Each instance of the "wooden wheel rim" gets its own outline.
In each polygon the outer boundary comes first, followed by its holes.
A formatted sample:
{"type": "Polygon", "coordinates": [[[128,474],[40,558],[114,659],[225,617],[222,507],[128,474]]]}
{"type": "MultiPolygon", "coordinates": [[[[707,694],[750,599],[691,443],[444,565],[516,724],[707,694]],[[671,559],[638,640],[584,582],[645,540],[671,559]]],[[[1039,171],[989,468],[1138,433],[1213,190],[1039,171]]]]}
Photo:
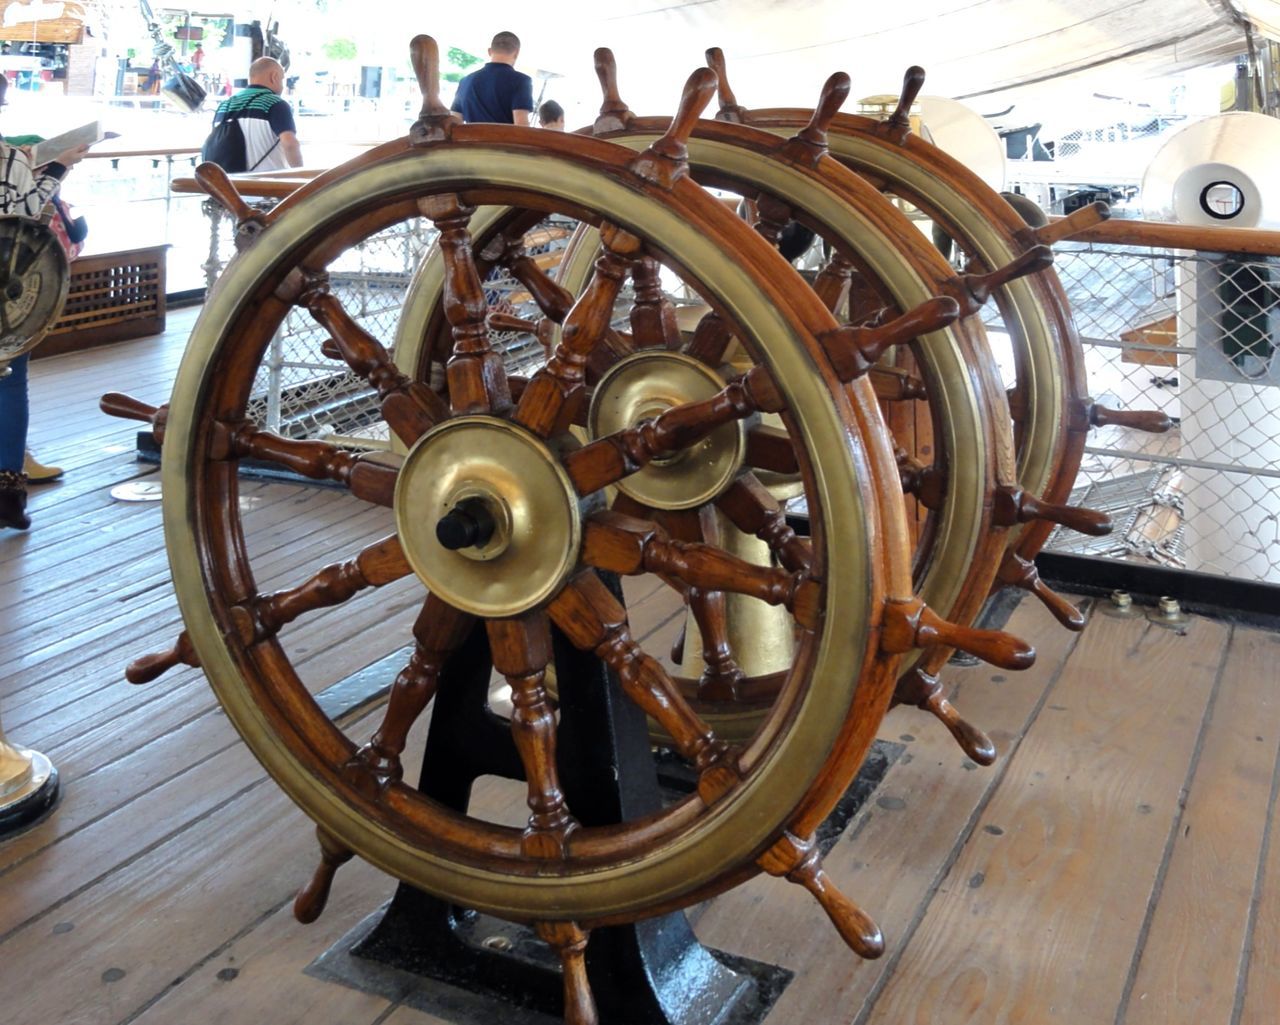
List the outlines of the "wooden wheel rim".
{"type": "MultiPolygon", "coordinates": [[[[891,690],[893,661],[871,652],[885,584],[904,594],[904,567],[890,549],[905,536],[900,521],[881,532],[871,481],[882,489],[893,476],[893,460],[879,438],[864,446],[859,434],[872,432],[879,415],[857,404],[847,413],[809,335],[830,321],[816,301],[780,308],[770,282],[720,258],[716,245],[692,225],[691,211],[728,218],[683,185],[661,204],[620,171],[626,157],[613,157],[613,147],[579,142],[515,153],[512,146],[384,147],[372,162],[328,175],[290,199],[293,216],[276,220],[262,242],[236,257],[209,296],[178,373],[164,447],[165,533],[175,584],[191,641],[228,715],[272,776],[325,829],[380,868],[445,898],[507,916],[598,920],[681,904],[731,882],[726,872],[749,873],[748,860],[784,825],[802,832],[818,823],[843,788],[828,770],[831,751],[843,765],[860,763],[891,690]],[[494,857],[478,865],[420,846],[430,835],[403,836],[382,810],[345,792],[334,771],[317,774],[299,754],[311,754],[297,727],[287,732],[268,715],[248,673],[249,655],[233,656],[224,639],[229,627],[208,535],[219,514],[201,505],[207,434],[198,415],[215,394],[217,362],[234,343],[223,335],[251,315],[264,287],[317,239],[333,232],[352,211],[478,179],[513,189],[536,187],[571,204],[593,205],[629,231],[652,225],[681,265],[711,268],[701,278],[738,321],[779,342],[763,351],[780,387],[796,413],[795,422],[807,451],[823,453],[824,463],[811,482],[822,509],[838,500],[858,514],[819,520],[826,536],[815,545],[826,583],[826,626],[807,652],[813,685],[789,712],[790,719],[754,757],[754,770],[743,786],[695,822],[645,826],[660,839],[647,854],[551,876],[512,877],[513,866],[494,857]],[[559,158],[586,149],[596,167],[559,158]],[[852,706],[863,721],[846,717],[852,706]]],[[[291,692],[289,711],[340,748],[345,741],[310,702],[291,692]]],[[[272,642],[259,645],[253,659],[292,674],[272,642]]],[[[230,576],[249,573],[229,552],[230,576]]],[[[414,797],[396,790],[396,813],[414,797]]],[[[486,842],[514,831],[482,830],[486,842]]],[[[503,139],[503,132],[491,128],[474,136],[503,139]]]]}

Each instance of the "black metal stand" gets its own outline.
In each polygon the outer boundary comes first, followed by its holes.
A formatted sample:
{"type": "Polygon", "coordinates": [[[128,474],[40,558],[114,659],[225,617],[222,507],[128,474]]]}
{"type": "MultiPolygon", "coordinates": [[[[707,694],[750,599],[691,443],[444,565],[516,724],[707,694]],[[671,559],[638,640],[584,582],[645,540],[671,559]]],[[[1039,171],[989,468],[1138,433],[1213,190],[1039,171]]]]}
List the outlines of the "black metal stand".
{"type": "MultiPolygon", "coordinates": [[[[588,974],[603,1023],[610,1025],[725,1025],[760,1021],[790,979],[790,971],[721,955],[719,959],[698,943],[684,915],[674,913],[634,924],[594,930],[587,949],[588,974]]],[[[350,951],[356,956],[443,981],[472,993],[483,992],[514,1006],[553,1015],[562,1014],[562,984],[558,959],[528,928],[456,907],[401,883],[381,920],[350,951]]],[[[662,805],[644,714],[625,698],[614,675],[594,656],[576,650],[556,632],[555,661],[559,698],[558,768],[568,804],[583,825],[606,825],[650,814],[662,805]]],[[[474,780],[485,774],[520,780],[525,776],[507,725],[487,705],[492,664],[486,634],[481,625],[443,668],[427,740],[420,789],[426,795],[454,809],[465,812],[474,780]]]]}

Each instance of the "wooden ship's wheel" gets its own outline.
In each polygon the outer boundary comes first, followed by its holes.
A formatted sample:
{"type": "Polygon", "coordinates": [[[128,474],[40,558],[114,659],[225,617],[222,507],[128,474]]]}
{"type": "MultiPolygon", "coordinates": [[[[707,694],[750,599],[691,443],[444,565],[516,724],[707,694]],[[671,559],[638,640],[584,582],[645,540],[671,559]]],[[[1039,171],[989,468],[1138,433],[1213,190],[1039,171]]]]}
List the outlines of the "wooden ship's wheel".
{"type": "MultiPolygon", "coordinates": [[[[923,487],[933,509],[917,552],[915,579],[921,598],[952,622],[969,623],[983,606],[1005,547],[1004,528],[992,523],[993,494],[1014,489],[1012,433],[997,372],[977,318],[955,319],[956,304],[931,298],[940,295],[968,302],[999,280],[1025,271],[1043,253],[984,278],[958,276],[909,222],[871,187],[822,154],[824,126],[848,91],[847,75],[831,79],[816,114],[799,137],[785,143],[741,126],[698,122],[687,144],[690,172],[698,182],[748,196],[776,218],[757,227],[773,241],[783,223],[794,217],[817,231],[835,247],[832,265],[815,286],[829,306],[839,305],[852,266],[860,267],[878,290],[881,319],[900,317],[896,338],[907,344],[929,327],[928,340],[912,347],[917,351],[941,444],[937,466],[963,467],[963,472],[931,475],[923,487]]],[[[684,662],[694,667],[679,680],[689,699],[728,735],[750,735],[781,679],[773,661],[787,650],[786,638],[749,604],[730,598],[726,617],[724,595],[695,593],[689,598],[697,634],[686,647],[684,662]],[[764,632],[772,637],[774,658],[748,665],[754,645],[744,641],[764,632]]],[[[712,312],[682,336],[654,280],[635,275],[635,293],[656,309],[649,317],[632,316],[633,337],[645,351],[612,365],[601,360],[588,423],[589,433],[637,415],[672,389],[667,371],[692,357],[710,375],[730,356],[732,338],[712,312]]],[[[447,353],[447,327],[440,306],[445,267],[437,252],[412,285],[400,322],[396,349],[399,365],[417,379],[430,378],[428,362],[447,353]]],[[[734,525],[702,523],[696,515],[708,497],[673,474],[658,472],[624,485],[614,507],[684,523],[689,537],[709,529],[732,538],[734,525]]],[[[492,208],[472,222],[484,270],[504,266],[527,280],[532,272],[519,240],[532,218],[527,211],[492,208]]],[[[532,286],[546,320],[562,320],[570,296],[583,288],[600,245],[597,234],[580,231],[559,268],[560,293],[532,286]]],[[[757,426],[748,440],[748,459],[783,498],[796,468],[783,438],[768,424],[757,426]]],[[[961,719],[934,685],[927,694],[909,692],[908,699],[931,709],[952,729],[970,756],[984,763],[995,758],[991,741],[961,719]]],[[[961,640],[1010,669],[1030,664],[1027,652],[987,633],[971,633],[961,640]]],[[[668,118],[630,119],[630,127],[608,137],[638,151],[655,143],[671,122],[668,118]]],[[[870,372],[880,394],[925,395],[923,384],[877,367],[870,372]]],[[[867,372],[866,360],[834,358],[837,372],[847,379],[867,372]]],[[[768,563],[770,552],[740,539],[734,546],[754,561],[768,563]]],[[[597,51],[597,66],[612,80],[611,54],[597,51]]],[[[532,334],[551,338],[544,323],[525,325],[532,334]]]]}
{"type": "MultiPolygon", "coordinates": [[[[692,77],[669,131],[641,154],[599,140],[493,125],[459,126],[438,101],[436,44],[418,36],[412,53],[427,102],[410,135],[321,176],[264,216],[250,211],[215,166],[196,170],[207,190],[238,216],[241,250],[210,294],[192,335],[169,406],[155,411],[117,394],[103,398],[105,409],[151,420],[162,438],[166,543],[186,629],[172,650],[131,665],[130,679],[144,682],[179,661],[202,666],[229,717],[269,772],[319,826],[323,862],[295,906],[304,921],[319,913],[336,867],[354,854],[445,900],[533,924],[563,959],[568,1021],[594,1021],[583,961],[587,929],[687,906],[763,870],[799,882],[817,898],[852,949],[869,957],[883,949],[878,929],[824,874],[812,834],[853,779],[891,697],[902,653],[939,642],[989,649],[1007,662],[1029,661],[1031,651],[1002,633],[974,637],[933,613],[912,590],[898,467],[865,372],[887,346],[956,312],[946,297],[880,326],[840,327],[818,297],[765,241],[687,177],[686,138],[716,84],[706,68],[692,77]],[[786,609],[794,642],[780,682],[749,736],[730,743],[684,698],[667,672],[635,642],[611,576],[654,572],[679,593],[735,593],[786,609]],[[644,818],[603,826],[580,824],[559,785],[556,720],[546,681],[553,629],[616,672],[626,696],[661,726],[697,777],[695,793],[644,818]],[[475,630],[483,630],[513,696],[509,738],[527,780],[528,818],[522,827],[499,826],[405,785],[401,760],[409,729],[429,705],[448,655],[475,630]],[[488,339],[483,283],[470,226],[485,205],[569,215],[598,229],[603,244],[590,282],[567,310],[548,365],[514,389],[488,339]],[[644,355],[609,327],[624,277],[648,276],[670,267],[712,310],[746,357],[734,373],[716,372],[688,357],[675,399],[582,445],[569,429],[583,418],[593,360],[618,346],[638,364],[644,355]],[[382,344],[361,329],[327,287],[326,267],[350,246],[397,222],[423,214],[441,230],[444,314],[451,332],[446,399],[396,368],[382,344]],[[393,464],[271,434],[245,415],[252,382],[278,324],[292,307],[305,308],[333,336],[326,350],[369,379],[407,456],[393,464]],[[369,743],[353,741],[317,705],[283,643],[292,621],[414,576],[426,587],[409,657],[369,743]],[[283,590],[261,592],[240,512],[238,466],[243,458],[271,459],[309,477],[343,483],[355,498],[394,511],[395,533],[283,590]],[[707,538],[673,538],[657,523],[605,508],[604,491],[652,469],[677,475],[737,527],[768,545],[774,565],[751,565],[707,538]],[[799,539],[748,464],[747,428],[765,413],[779,417],[809,506],[811,538],[799,539]]],[[[655,313],[638,294],[638,320],[655,313]]]]}
{"type": "Polygon", "coordinates": [[[39,220],[13,215],[0,217],[0,372],[7,372],[8,363],[34,349],[58,319],[67,299],[70,275],[67,257],[52,230],[39,220]]]}

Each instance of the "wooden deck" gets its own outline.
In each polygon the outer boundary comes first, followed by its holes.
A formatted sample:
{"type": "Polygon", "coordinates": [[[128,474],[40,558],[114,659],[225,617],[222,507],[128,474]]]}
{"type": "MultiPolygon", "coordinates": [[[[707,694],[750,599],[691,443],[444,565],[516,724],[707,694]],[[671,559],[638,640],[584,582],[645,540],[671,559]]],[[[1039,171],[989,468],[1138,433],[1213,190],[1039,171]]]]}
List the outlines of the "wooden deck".
{"type": "MultiPolygon", "coordinates": [[[[961,708],[995,737],[1002,757],[991,770],[968,764],[943,730],[920,712],[895,710],[882,732],[907,748],[827,859],[828,873],[881,923],[889,948],[882,960],[864,964],[845,952],[817,906],[796,886],[760,879],[691,912],[704,943],[793,969],[796,976],[767,1021],[880,1025],[1189,1023],[1275,1025],[1280,1019],[1280,846],[1271,835],[1280,765],[1280,636],[1196,617],[1184,634],[1095,611],[1083,635],[1066,634],[1032,603],[1023,602],[1010,626],[1039,648],[1038,665],[1024,674],[948,668],[961,708]]],[[[133,461],[134,425],[101,416],[95,401],[104,390],[125,390],[154,403],[166,398],[190,316],[175,312],[166,336],[45,360],[33,366],[33,448],[69,469],[64,482],[33,491],[31,533],[0,532],[0,710],[10,739],[50,754],[63,775],[64,797],[54,815],[0,846],[0,1021],[10,1025],[253,1023],[328,1025],[426,1025],[443,1019],[304,975],[302,969],[391,893],[389,879],[358,863],[340,871],[329,910],[315,926],[296,925],[287,905],[314,863],[313,832],[237,740],[197,670],[181,669],[144,688],[123,683],[122,665],[137,654],[167,646],[181,627],[169,583],[158,505],[114,502],[111,486],[154,471],[133,461]]],[[[251,483],[244,493],[266,586],[293,582],[391,529],[388,515],[331,490],[251,483]]],[[[419,596],[410,584],[299,623],[288,643],[316,688],[329,685],[404,643],[419,596]]],[[[637,602],[636,626],[659,652],[678,621],[660,590],[637,602]]]]}

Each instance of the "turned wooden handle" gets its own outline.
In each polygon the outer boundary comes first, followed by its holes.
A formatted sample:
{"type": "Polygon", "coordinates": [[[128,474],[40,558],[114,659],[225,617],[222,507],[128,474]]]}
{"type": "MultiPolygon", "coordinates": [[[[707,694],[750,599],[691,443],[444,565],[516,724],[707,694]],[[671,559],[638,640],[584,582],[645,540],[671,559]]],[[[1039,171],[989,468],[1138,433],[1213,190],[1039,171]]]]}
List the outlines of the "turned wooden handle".
{"type": "Polygon", "coordinates": [[[847,99],[851,88],[851,80],[849,75],[843,72],[836,72],[827,79],[823,86],[818,103],[808,124],[798,133],[797,138],[808,145],[826,152],[828,144],[828,130],[832,120],[847,99]]]}
{"type": "Polygon", "coordinates": [[[150,423],[153,436],[157,443],[163,444],[168,413],[168,404],[158,407],[152,406],[133,397],[120,393],[107,393],[100,398],[99,407],[104,413],[116,417],[150,423]]]}
{"type": "Polygon", "coordinates": [[[1114,410],[1094,403],[1090,408],[1089,422],[1092,426],[1101,427],[1112,425],[1135,429],[1151,433],[1164,433],[1170,430],[1174,424],[1171,418],[1161,411],[1114,410]]]}
{"type": "Polygon", "coordinates": [[[941,645],[969,653],[992,665],[1010,670],[1028,669],[1035,661],[1035,649],[1015,636],[1002,631],[983,630],[957,625],[937,617],[926,609],[928,618],[922,621],[916,640],[918,647],[941,645]]]}
{"type": "Polygon", "coordinates": [[[1111,214],[1110,206],[1104,201],[1097,201],[1075,211],[1067,216],[1036,229],[1034,233],[1038,242],[1043,245],[1051,245],[1069,238],[1110,218],[1111,214]]]}
{"type": "Polygon", "coordinates": [[[1084,615],[1078,607],[1051,589],[1042,580],[1034,563],[1022,558],[1012,551],[1006,551],[996,578],[1002,583],[1026,590],[1034,594],[1063,627],[1079,632],[1087,624],[1084,615]]]}
{"type": "Polygon", "coordinates": [[[597,1010],[587,974],[585,955],[589,934],[571,921],[535,922],[535,929],[540,938],[554,949],[560,958],[562,967],[565,1025],[598,1025],[599,1021],[597,1010]]]}
{"type": "Polygon", "coordinates": [[[594,52],[594,66],[602,91],[603,99],[599,114],[620,116],[630,111],[621,98],[618,85],[616,60],[612,50],[606,47],[599,47],[594,52]]]}
{"type": "Polygon", "coordinates": [[[423,100],[422,114],[447,114],[448,110],[442,103],[439,93],[439,78],[440,64],[438,41],[429,35],[421,34],[411,39],[410,52],[411,61],[423,100]]]}
{"type": "Polygon", "coordinates": [[[127,665],[125,672],[126,679],[133,684],[145,684],[153,681],[181,662],[176,649],[171,650],[142,656],[127,665]]]}
{"type": "Polygon", "coordinates": [[[1005,487],[996,490],[993,496],[993,518],[998,525],[1009,526],[1034,520],[1043,520],[1061,525],[1078,532],[1094,536],[1103,536],[1110,533],[1113,527],[1111,519],[1106,513],[1085,508],[1045,502],[1019,488],[1005,487]]]}
{"type": "Polygon", "coordinates": [[[676,182],[688,174],[687,153],[687,141],[696,123],[716,89],[717,77],[710,68],[703,67],[695,70],[685,83],[677,111],[664,135],[636,157],[629,169],[642,178],[666,189],[673,188],[676,182]]]}
{"type": "Polygon", "coordinates": [[[993,665],[1012,670],[1028,669],[1035,661],[1035,649],[1011,634],[1000,631],[979,630],[946,621],[935,613],[917,596],[905,599],[889,599],[885,604],[881,638],[881,650],[889,654],[904,653],[912,649],[939,646],[955,648],[969,653],[993,665]]]}
{"type": "Polygon", "coordinates": [[[342,350],[338,343],[334,338],[330,337],[325,339],[321,344],[320,349],[321,353],[328,358],[341,361],[344,360],[342,350]]]}
{"type": "Polygon", "coordinates": [[[129,419],[146,422],[152,422],[158,412],[158,407],[153,406],[126,394],[113,392],[104,394],[101,398],[99,404],[101,411],[111,416],[125,419],[129,419]]]}
{"type": "Polygon", "coordinates": [[[169,670],[182,663],[196,668],[200,664],[187,634],[184,630],[179,636],[173,647],[167,651],[144,655],[130,663],[125,670],[125,676],[128,682],[137,685],[152,682],[169,670]]]}
{"type": "Polygon", "coordinates": [[[943,695],[940,686],[925,701],[923,707],[934,715],[947,729],[967,756],[978,765],[988,766],[994,764],[997,754],[994,744],[985,732],[962,718],[956,709],[943,695]]]}
{"type": "Polygon", "coordinates": [[[796,881],[805,887],[816,899],[845,942],[853,952],[866,959],[876,959],[884,953],[884,938],[876,922],[832,884],[825,871],[820,868],[813,872],[797,874],[796,881]]]}
{"type": "Polygon", "coordinates": [[[960,312],[959,304],[952,298],[945,296],[935,296],[897,318],[866,330],[874,332],[877,348],[883,349],[905,343],[923,335],[943,329],[958,319],[960,312]]]}
{"type": "Polygon", "coordinates": [[[309,881],[297,893],[293,906],[294,918],[302,924],[310,924],[317,920],[326,905],[337,869],[353,857],[353,852],[344,846],[336,838],[317,827],[317,836],[321,850],[321,860],[309,881]]]}
{"type": "Polygon", "coordinates": [[[508,332],[525,332],[533,334],[537,334],[539,324],[529,320],[500,312],[495,311],[488,313],[486,320],[487,326],[492,330],[508,332]]]}
{"type": "Polygon", "coordinates": [[[942,329],[954,322],[961,314],[961,305],[951,296],[936,296],[889,322],[873,327],[854,326],[836,329],[822,335],[819,339],[838,377],[846,383],[869,372],[872,367],[890,347],[910,342],[919,337],[942,329]]]}
{"type": "Polygon", "coordinates": [[[984,274],[967,274],[963,277],[972,293],[983,301],[997,288],[1026,275],[1046,269],[1053,265],[1053,253],[1047,246],[1038,245],[1029,249],[1006,265],[984,274]]]}
{"type": "Polygon", "coordinates": [[[707,65],[716,75],[718,84],[717,89],[721,109],[734,108],[740,106],[728,81],[726,63],[722,49],[718,47],[711,47],[704,52],[707,65]]]}
{"type": "Polygon", "coordinates": [[[213,162],[203,162],[194,169],[194,176],[200,188],[239,221],[244,221],[254,217],[254,212],[243,199],[223,168],[213,162]]]}
{"type": "Polygon", "coordinates": [[[1112,532],[1113,524],[1109,515],[1100,511],[1079,507],[1044,502],[1028,495],[1023,504],[1023,514],[1029,519],[1047,520],[1067,527],[1075,531],[1093,536],[1104,536],[1112,532]]]}
{"type": "Polygon", "coordinates": [[[892,129],[903,130],[910,130],[910,111],[924,85],[926,74],[925,70],[919,66],[910,66],[905,73],[898,106],[885,123],[892,129]]]}
{"type": "Polygon", "coordinates": [[[683,155],[688,140],[699,118],[716,92],[718,80],[715,72],[706,66],[694,70],[685,83],[677,110],[667,131],[657,145],[667,151],[677,151],[683,155]]]}

